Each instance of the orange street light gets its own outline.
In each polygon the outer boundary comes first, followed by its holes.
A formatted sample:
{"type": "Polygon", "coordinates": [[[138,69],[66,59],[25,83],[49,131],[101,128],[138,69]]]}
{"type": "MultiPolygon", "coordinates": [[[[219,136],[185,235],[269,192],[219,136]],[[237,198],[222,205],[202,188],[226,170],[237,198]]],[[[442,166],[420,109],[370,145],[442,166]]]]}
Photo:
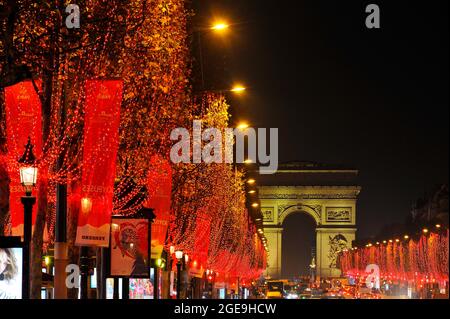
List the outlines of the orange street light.
{"type": "Polygon", "coordinates": [[[241,130],[241,131],[245,130],[250,127],[248,123],[244,122],[242,122],[238,124],[237,129],[241,130]]]}
{"type": "Polygon", "coordinates": [[[258,203],[254,203],[253,202],[252,207],[256,208],[260,205],[258,203]]]}
{"type": "Polygon", "coordinates": [[[230,91],[237,94],[241,94],[245,92],[246,90],[247,89],[243,86],[239,85],[235,85],[230,91]]]}
{"type": "Polygon", "coordinates": [[[247,180],[247,183],[251,185],[255,184],[256,182],[256,180],[254,179],[251,179],[247,180]]]}
{"type": "Polygon", "coordinates": [[[217,21],[211,26],[211,30],[215,31],[216,32],[222,32],[228,29],[229,29],[229,24],[228,24],[225,22],[221,21],[217,21]]]}

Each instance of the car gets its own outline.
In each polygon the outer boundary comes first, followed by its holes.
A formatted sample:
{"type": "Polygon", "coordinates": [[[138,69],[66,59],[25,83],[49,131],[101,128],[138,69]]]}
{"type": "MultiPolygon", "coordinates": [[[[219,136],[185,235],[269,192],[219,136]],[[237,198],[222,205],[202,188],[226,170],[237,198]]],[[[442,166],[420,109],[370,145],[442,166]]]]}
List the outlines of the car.
{"type": "Polygon", "coordinates": [[[290,292],[285,293],[285,299],[299,299],[299,295],[294,291],[290,291],[290,292]]]}
{"type": "Polygon", "coordinates": [[[279,291],[268,291],[266,294],[266,299],[283,299],[283,296],[281,292],[279,291]]]}

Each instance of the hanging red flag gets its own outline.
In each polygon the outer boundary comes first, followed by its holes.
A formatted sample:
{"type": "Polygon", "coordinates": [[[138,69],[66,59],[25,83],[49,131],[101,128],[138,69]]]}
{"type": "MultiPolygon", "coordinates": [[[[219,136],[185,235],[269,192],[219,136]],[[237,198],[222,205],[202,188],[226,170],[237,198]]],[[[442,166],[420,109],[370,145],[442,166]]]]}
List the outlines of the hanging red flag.
{"type": "MultiPolygon", "coordinates": [[[[23,232],[24,212],[20,197],[24,196],[24,190],[20,182],[19,165],[17,161],[22,156],[29,136],[34,147],[33,152],[36,158],[40,158],[42,151],[42,132],[41,105],[39,97],[33,85],[32,81],[25,81],[5,88],[5,101],[6,117],[7,139],[7,156],[6,161],[10,178],[10,209],[12,232],[12,236],[22,236],[23,232]]],[[[38,205],[33,205],[33,226],[35,221],[37,208],[38,205]]],[[[35,188],[32,194],[37,197],[37,188],[35,188]]],[[[42,176],[42,170],[38,173],[42,176]]],[[[38,87],[41,82],[37,82],[38,87]]]]}
{"type": "Polygon", "coordinates": [[[150,158],[151,165],[147,180],[147,188],[149,192],[149,197],[147,201],[146,206],[153,209],[156,217],[152,225],[151,236],[151,254],[153,259],[157,259],[160,258],[165,242],[170,216],[171,197],[172,185],[172,169],[169,161],[159,155],[155,155],[150,158]]]}
{"type": "Polygon", "coordinates": [[[111,218],[113,206],[113,194],[119,133],[120,112],[123,84],[121,80],[87,80],[86,85],[86,93],[84,139],[81,199],[76,240],[76,245],[87,246],[108,247],[111,218]]]}

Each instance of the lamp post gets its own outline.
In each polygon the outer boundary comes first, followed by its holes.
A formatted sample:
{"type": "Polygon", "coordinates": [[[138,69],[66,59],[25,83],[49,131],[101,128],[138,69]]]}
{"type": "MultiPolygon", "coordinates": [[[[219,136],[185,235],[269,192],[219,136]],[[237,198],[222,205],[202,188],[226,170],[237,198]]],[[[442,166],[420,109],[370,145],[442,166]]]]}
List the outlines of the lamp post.
{"type": "Polygon", "coordinates": [[[32,188],[36,185],[38,169],[35,166],[36,159],[33,153],[33,146],[29,137],[26,145],[25,146],[25,151],[21,158],[17,161],[20,165],[20,179],[25,191],[25,195],[20,199],[24,207],[24,233],[23,238],[24,242],[23,257],[23,264],[22,293],[22,299],[29,299],[30,295],[30,251],[32,232],[32,212],[33,206],[36,202],[36,198],[32,196],[32,188]]]}
{"type": "Polygon", "coordinates": [[[177,291],[177,299],[182,299],[180,298],[181,290],[181,270],[183,255],[183,251],[179,250],[178,250],[176,251],[175,252],[175,256],[177,260],[177,287],[176,285],[177,291]]]}
{"type": "Polygon", "coordinates": [[[315,258],[313,255],[312,260],[310,265],[310,281],[311,285],[315,283],[316,271],[316,265],[315,258]]]}
{"type": "Polygon", "coordinates": [[[203,90],[205,89],[205,79],[203,51],[202,38],[202,33],[211,32],[218,34],[224,34],[230,27],[231,26],[227,23],[222,21],[217,21],[212,25],[208,27],[200,27],[194,28],[193,33],[197,34],[198,50],[200,66],[202,91],[203,90]]]}

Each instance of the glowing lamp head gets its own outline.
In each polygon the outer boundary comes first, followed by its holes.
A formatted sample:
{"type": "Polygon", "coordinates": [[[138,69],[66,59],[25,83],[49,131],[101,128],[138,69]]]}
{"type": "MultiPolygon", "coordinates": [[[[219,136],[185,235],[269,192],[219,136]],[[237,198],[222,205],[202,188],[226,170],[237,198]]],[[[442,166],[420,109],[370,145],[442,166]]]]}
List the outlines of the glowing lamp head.
{"type": "Polygon", "coordinates": [[[430,231],[426,228],[425,228],[422,230],[424,234],[426,234],[430,231]]]}
{"type": "Polygon", "coordinates": [[[243,94],[246,90],[247,89],[243,86],[239,85],[235,85],[230,91],[236,94],[243,94]]]}
{"type": "Polygon", "coordinates": [[[251,190],[247,193],[251,194],[255,194],[256,192],[256,190],[251,190]]]}
{"type": "Polygon", "coordinates": [[[181,261],[183,257],[183,251],[179,250],[175,251],[175,256],[178,261],[181,261]]]}
{"type": "Polygon", "coordinates": [[[256,180],[254,179],[250,179],[246,182],[251,185],[252,185],[256,183],[256,180]]]}
{"type": "Polygon", "coordinates": [[[217,21],[211,26],[211,30],[218,32],[222,32],[228,29],[229,27],[229,25],[225,22],[221,21],[217,21]]]}
{"type": "Polygon", "coordinates": [[[238,130],[244,131],[250,127],[250,125],[249,124],[245,122],[242,122],[238,124],[237,127],[238,130]]]}
{"type": "Polygon", "coordinates": [[[187,263],[189,262],[189,258],[188,254],[185,254],[184,256],[186,264],[187,263]]]}
{"type": "Polygon", "coordinates": [[[35,147],[31,144],[31,140],[29,136],[26,146],[25,144],[25,150],[18,162],[20,165],[20,177],[21,183],[24,187],[27,195],[29,196],[31,195],[32,187],[36,186],[38,169],[35,166],[36,158],[33,152],[33,147],[35,147]]]}
{"type": "Polygon", "coordinates": [[[89,198],[85,197],[81,199],[81,212],[84,214],[89,214],[91,212],[92,208],[92,200],[89,198]]]}
{"type": "Polygon", "coordinates": [[[32,187],[36,185],[37,179],[37,173],[38,169],[36,167],[30,166],[22,166],[24,167],[20,167],[20,176],[21,184],[24,186],[32,187]]]}
{"type": "Polygon", "coordinates": [[[175,247],[174,246],[170,246],[169,251],[172,256],[175,252],[175,247]]]}
{"type": "Polygon", "coordinates": [[[408,235],[404,235],[404,239],[409,239],[409,236],[408,235]]]}
{"type": "Polygon", "coordinates": [[[257,203],[253,203],[252,206],[254,208],[256,208],[260,205],[257,203]]]}

